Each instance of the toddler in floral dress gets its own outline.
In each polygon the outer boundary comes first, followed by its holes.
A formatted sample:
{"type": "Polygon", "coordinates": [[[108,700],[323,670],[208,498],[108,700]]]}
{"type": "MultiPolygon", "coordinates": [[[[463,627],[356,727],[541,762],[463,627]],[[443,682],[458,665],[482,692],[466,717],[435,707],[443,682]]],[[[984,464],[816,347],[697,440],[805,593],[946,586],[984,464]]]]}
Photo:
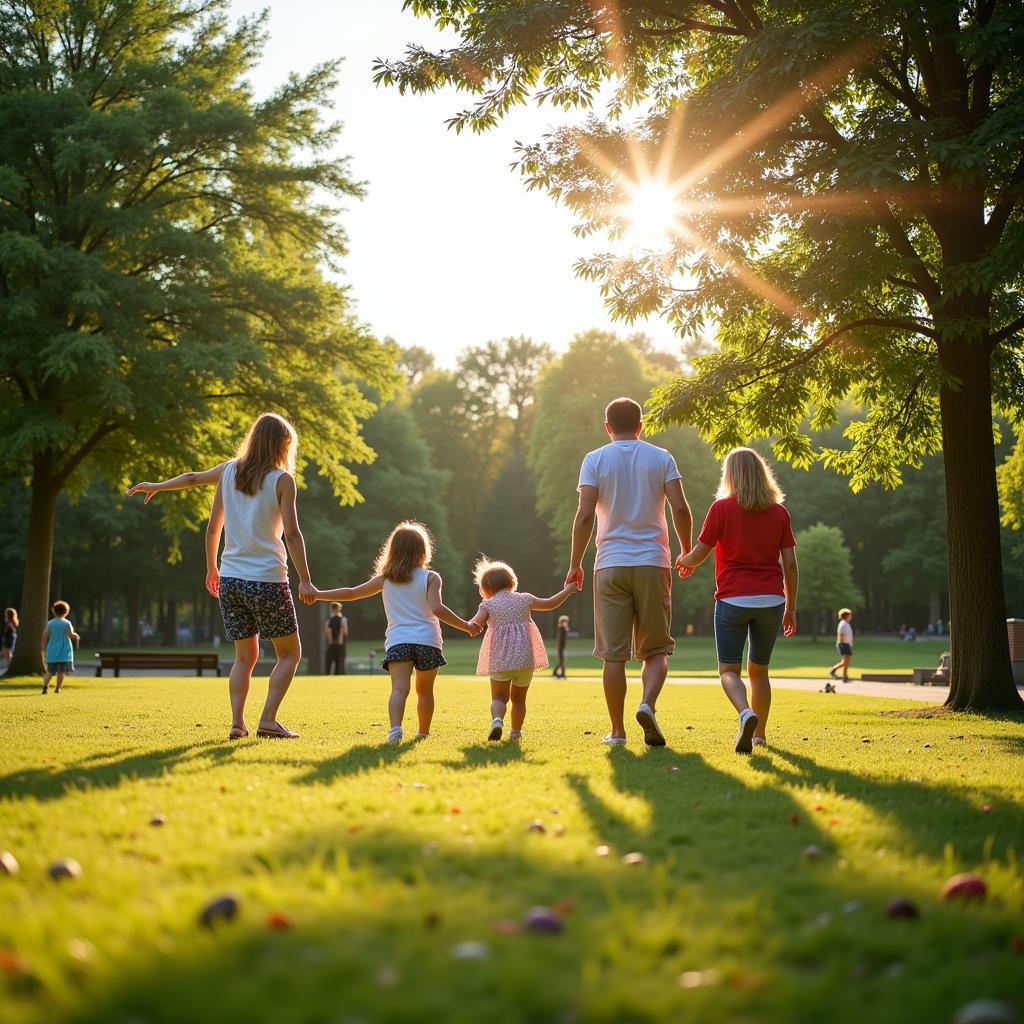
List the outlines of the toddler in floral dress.
{"type": "Polygon", "coordinates": [[[517,593],[518,578],[507,564],[483,558],[476,564],[474,578],[483,599],[470,624],[487,628],[480,650],[477,672],[490,676],[492,722],[488,739],[494,742],[501,739],[507,705],[512,704],[510,739],[520,739],[526,712],[526,694],[535,670],[548,667],[547,653],[539,631],[531,616],[531,611],[553,611],[577,590],[575,581],[550,598],[538,598],[530,593],[517,593]]]}

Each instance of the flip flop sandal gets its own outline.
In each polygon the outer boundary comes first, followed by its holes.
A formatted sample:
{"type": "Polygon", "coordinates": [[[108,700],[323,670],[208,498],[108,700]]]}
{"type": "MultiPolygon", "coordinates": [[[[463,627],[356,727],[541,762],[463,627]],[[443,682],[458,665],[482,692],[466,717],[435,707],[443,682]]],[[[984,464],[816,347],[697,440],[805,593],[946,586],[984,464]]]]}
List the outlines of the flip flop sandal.
{"type": "Polygon", "coordinates": [[[248,737],[249,733],[247,729],[243,729],[239,727],[232,727],[229,732],[228,737],[229,740],[235,740],[248,737]]]}
{"type": "Polygon", "coordinates": [[[279,723],[275,723],[275,727],[271,728],[257,728],[256,735],[262,738],[291,739],[299,738],[299,734],[293,732],[279,723]]]}

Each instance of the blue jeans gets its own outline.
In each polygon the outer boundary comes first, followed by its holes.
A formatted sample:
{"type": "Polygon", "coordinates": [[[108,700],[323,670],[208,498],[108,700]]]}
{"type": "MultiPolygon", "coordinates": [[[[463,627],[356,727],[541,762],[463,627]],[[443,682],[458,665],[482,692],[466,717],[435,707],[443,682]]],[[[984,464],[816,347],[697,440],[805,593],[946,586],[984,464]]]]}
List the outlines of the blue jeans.
{"type": "Polygon", "coordinates": [[[749,640],[748,659],[756,664],[768,666],[781,625],[785,608],[784,601],[773,607],[749,608],[730,604],[723,599],[715,602],[715,637],[719,663],[733,664],[742,663],[744,642],[749,640]]]}

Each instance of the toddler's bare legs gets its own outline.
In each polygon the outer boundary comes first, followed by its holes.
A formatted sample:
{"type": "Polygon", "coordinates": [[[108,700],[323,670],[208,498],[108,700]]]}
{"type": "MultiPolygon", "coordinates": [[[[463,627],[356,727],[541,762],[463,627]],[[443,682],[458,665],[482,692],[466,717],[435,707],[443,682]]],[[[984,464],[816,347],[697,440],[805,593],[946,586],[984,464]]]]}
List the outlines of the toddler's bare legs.
{"type": "Polygon", "coordinates": [[[424,671],[416,670],[417,715],[418,719],[418,731],[421,736],[429,735],[435,706],[433,688],[438,669],[424,671]]]}
{"type": "Polygon", "coordinates": [[[522,731],[526,713],[526,700],[528,687],[517,686],[513,685],[511,689],[511,709],[510,724],[512,733],[518,733],[522,731]]]}
{"type": "Polygon", "coordinates": [[[66,675],[62,672],[58,672],[56,676],[56,681],[55,692],[60,692],[66,675]]]}
{"type": "Polygon", "coordinates": [[[492,720],[504,720],[510,696],[511,684],[508,680],[502,681],[491,679],[490,683],[492,699],[491,704],[491,712],[492,720]]]}

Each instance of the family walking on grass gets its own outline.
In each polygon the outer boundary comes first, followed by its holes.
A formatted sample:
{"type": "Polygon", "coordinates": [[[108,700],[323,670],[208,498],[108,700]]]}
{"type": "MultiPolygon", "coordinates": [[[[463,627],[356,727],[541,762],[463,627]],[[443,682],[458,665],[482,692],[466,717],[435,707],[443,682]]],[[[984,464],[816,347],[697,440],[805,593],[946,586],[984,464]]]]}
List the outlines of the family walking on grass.
{"type": "MultiPolygon", "coordinates": [[[[430,532],[420,523],[405,521],[394,527],[377,556],[372,577],[358,586],[320,590],[312,584],[297,514],[294,473],[297,439],[293,426],[277,414],[265,413],[253,424],[236,457],[205,471],[187,473],[166,481],[135,483],[128,494],[144,493],[147,504],[157,492],[216,484],[206,538],[207,590],[219,600],[226,636],[236,647],[228,685],[232,712],[230,740],[249,736],[244,711],[261,638],[272,641],[277,657],[256,731],[257,736],[290,739],[298,736],[278,721],[278,711],[299,664],[301,651],[288,575],[289,556],[299,579],[298,596],[304,602],[344,602],[381,596],[387,620],[384,666],[391,678],[389,743],[402,742],[404,713],[414,683],[417,701],[417,740],[429,736],[434,709],[434,679],[444,664],[441,622],[475,637],[484,632],[477,671],[491,680],[489,741],[501,740],[511,704],[509,739],[522,737],[528,690],[535,670],[548,668],[547,653],[531,613],[555,610],[583,586],[583,558],[597,526],[594,597],[595,655],[604,662],[603,684],[611,726],[606,745],[625,744],[626,664],[635,656],[643,663],[641,700],[635,715],[648,746],[666,744],[655,710],[675,647],[671,629],[671,571],[687,579],[713,550],[716,564],[715,634],[722,685],[738,715],[737,753],[764,743],[771,696],[768,667],[779,630],[789,637],[796,631],[797,568],[794,537],[778,484],[761,456],[746,447],[733,450],[724,460],[718,498],[709,510],[696,544],[692,544],[692,517],[672,454],[641,439],[641,406],[624,397],[607,405],[604,425],[611,441],[583,458],[579,482],[579,504],[572,528],[570,564],[563,589],[547,598],[519,591],[516,572],[503,562],[480,558],[473,576],[482,599],[475,614],[466,620],[443,604],[441,576],[430,567],[433,553],[430,532]],[[673,562],[665,509],[667,501],[681,552],[673,562]],[[749,642],[747,673],[751,686],[750,706],[741,673],[744,642],[749,642]]],[[[558,671],[564,676],[564,639],[561,620],[558,671]]]]}

